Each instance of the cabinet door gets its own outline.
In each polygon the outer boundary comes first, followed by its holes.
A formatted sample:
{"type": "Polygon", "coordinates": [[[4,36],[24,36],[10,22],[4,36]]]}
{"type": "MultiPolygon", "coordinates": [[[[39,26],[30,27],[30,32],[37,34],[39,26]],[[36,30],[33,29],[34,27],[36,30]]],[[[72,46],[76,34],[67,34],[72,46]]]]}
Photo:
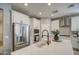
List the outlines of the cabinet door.
{"type": "Polygon", "coordinates": [[[63,17],[60,21],[60,26],[70,26],[71,22],[71,21],[70,17],[63,17]]]}
{"type": "Polygon", "coordinates": [[[71,19],[68,17],[66,20],[66,26],[70,26],[71,22],[71,19]]]}
{"type": "Polygon", "coordinates": [[[65,23],[64,19],[61,19],[60,22],[60,26],[64,26],[65,24],[65,23]]]}

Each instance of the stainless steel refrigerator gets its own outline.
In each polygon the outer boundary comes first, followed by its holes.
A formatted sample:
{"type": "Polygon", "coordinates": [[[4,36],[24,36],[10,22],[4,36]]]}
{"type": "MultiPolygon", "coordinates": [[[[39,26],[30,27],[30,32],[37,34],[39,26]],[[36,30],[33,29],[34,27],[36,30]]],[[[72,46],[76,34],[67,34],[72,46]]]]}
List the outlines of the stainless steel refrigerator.
{"type": "Polygon", "coordinates": [[[24,47],[30,45],[30,26],[26,24],[20,23],[13,23],[13,51],[15,51],[16,50],[24,47]]]}

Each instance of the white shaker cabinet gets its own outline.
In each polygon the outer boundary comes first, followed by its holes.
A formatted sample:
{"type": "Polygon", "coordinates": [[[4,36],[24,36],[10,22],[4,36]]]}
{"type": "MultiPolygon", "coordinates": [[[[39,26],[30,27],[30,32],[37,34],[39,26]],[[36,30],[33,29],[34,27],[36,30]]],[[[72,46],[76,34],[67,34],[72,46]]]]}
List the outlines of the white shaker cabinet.
{"type": "Polygon", "coordinates": [[[71,21],[70,17],[62,17],[64,18],[60,19],[60,27],[64,27],[69,26],[71,25],[71,21]]]}

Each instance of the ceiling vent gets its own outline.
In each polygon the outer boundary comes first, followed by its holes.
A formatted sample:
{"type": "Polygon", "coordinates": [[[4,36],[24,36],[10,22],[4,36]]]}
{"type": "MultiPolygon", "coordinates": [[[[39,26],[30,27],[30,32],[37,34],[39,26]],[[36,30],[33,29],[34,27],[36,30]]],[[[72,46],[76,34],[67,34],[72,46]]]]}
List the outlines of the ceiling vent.
{"type": "Polygon", "coordinates": [[[58,12],[58,11],[59,10],[55,10],[51,12],[54,14],[58,12]]]}
{"type": "Polygon", "coordinates": [[[76,4],[72,4],[67,7],[69,8],[76,6],[74,5],[76,4]]]}

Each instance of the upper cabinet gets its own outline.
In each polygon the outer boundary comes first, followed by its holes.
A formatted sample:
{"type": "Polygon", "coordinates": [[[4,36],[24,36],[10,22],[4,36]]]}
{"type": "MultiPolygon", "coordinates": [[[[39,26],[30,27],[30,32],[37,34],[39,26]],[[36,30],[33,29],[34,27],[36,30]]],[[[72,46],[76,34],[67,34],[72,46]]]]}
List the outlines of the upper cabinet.
{"type": "Polygon", "coordinates": [[[71,31],[79,31],[79,16],[73,16],[75,17],[71,17],[71,31]]]}
{"type": "Polygon", "coordinates": [[[65,22],[63,18],[61,20],[60,18],[59,25],[61,27],[65,25],[65,22]]]}
{"type": "Polygon", "coordinates": [[[64,17],[60,19],[60,27],[66,27],[71,25],[71,18],[69,17],[64,17]]]}
{"type": "Polygon", "coordinates": [[[12,23],[19,23],[23,22],[23,24],[31,25],[29,24],[31,24],[30,21],[31,23],[29,16],[17,11],[13,10],[12,11],[12,23]]]}

